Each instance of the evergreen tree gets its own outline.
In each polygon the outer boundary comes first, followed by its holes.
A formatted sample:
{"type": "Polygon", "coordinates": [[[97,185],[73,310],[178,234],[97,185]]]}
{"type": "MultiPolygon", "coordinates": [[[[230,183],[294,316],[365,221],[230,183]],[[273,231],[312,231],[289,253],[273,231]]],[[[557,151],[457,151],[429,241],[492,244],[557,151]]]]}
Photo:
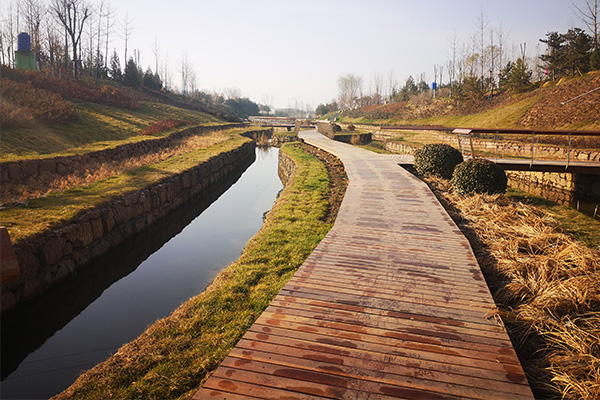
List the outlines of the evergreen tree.
{"type": "Polygon", "coordinates": [[[508,61],[505,67],[500,71],[499,78],[498,86],[501,91],[510,89],[509,88],[509,81],[513,68],[513,63],[514,62],[508,61]]]}
{"type": "Polygon", "coordinates": [[[138,67],[133,58],[130,58],[126,65],[125,70],[123,77],[123,83],[127,86],[133,87],[137,88],[142,86],[143,80],[143,74],[138,67]]]}
{"type": "Polygon", "coordinates": [[[515,92],[523,92],[529,90],[531,87],[531,83],[532,71],[528,69],[528,68],[523,58],[519,58],[512,66],[508,80],[508,89],[515,92]]]}
{"type": "Polygon", "coordinates": [[[579,28],[575,28],[569,30],[565,36],[566,45],[565,48],[565,60],[566,66],[570,71],[573,76],[577,73],[581,74],[589,71],[590,65],[590,54],[592,47],[592,37],[579,28]]]}
{"type": "Polygon", "coordinates": [[[110,75],[113,80],[117,81],[121,81],[123,77],[119,58],[115,50],[112,55],[110,61],[110,75]]]}
{"type": "Polygon", "coordinates": [[[600,70],[600,47],[597,47],[592,53],[590,57],[590,66],[592,70],[600,70]]]}
{"type": "Polygon", "coordinates": [[[547,45],[547,53],[540,57],[546,64],[549,73],[555,78],[570,75],[581,74],[587,72],[590,68],[590,60],[592,45],[592,38],[582,30],[578,28],[574,28],[569,30],[566,34],[560,34],[556,32],[548,32],[546,40],[539,40],[547,45]]]}
{"type": "Polygon", "coordinates": [[[144,74],[143,79],[143,86],[155,90],[161,90],[163,86],[162,80],[161,79],[158,73],[154,74],[149,67],[144,74]]]}
{"type": "Polygon", "coordinates": [[[406,81],[405,84],[400,91],[399,96],[401,101],[407,101],[409,100],[411,95],[415,95],[419,93],[419,88],[415,82],[414,78],[411,76],[409,76],[406,81]]]}

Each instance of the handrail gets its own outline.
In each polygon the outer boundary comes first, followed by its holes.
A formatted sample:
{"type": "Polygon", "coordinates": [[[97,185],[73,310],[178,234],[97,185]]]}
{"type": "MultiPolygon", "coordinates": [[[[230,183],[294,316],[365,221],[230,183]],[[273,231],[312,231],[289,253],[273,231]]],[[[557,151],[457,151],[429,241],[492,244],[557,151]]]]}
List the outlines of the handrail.
{"type": "MultiPolygon", "coordinates": [[[[513,129],[491,128],[468,128],[473,133],[488,133],[511,134],[519,134],[558,135],[565,135],[569,134],[577,136],[600,136],[600,131],[587,131],[583,130],[579,131],[573,130],[555,130],[533,129],[519,129],[521,128],[513,129]]],[[[386,126],[381,126],[380,129],[385,130],[429,130],[446,131],[450,132],[460,128],[452,127],[448,127],[436,125],[419,125],[415,126],[405,125],[390,125],[386,126]]]]}
{"type": "Polygon", "coordinates": [[[588,130],[584,131],[566,130],[522,129],[480,128],[454,128],[437,125],[390,125],[379,127],[383,130],[405,130],[412,131],[419,130],[442,131],[456,135],[461,153],[466,153],[463,148],[461,139],[469,139],[471,153],[471,157],[476,157],[472,139],[472,134],[483,133],[494,134],[494,141],[496,149],[496,163],[498,160],[498,147],[499,135],[503,134],[512,135],[522,135],[531,136],[531,142],[529,162],[529,167],[532,168],[536,159],[536,147],[539,143],[539,136],[544,135],[567,136],[568,140],[566,159],[565,170],[569,170],[570,165],[573,163],[571,153],[574,149],[572,144],[573,136],[585,136],[600,137],[600,131],[594,131],[588,130]]]}

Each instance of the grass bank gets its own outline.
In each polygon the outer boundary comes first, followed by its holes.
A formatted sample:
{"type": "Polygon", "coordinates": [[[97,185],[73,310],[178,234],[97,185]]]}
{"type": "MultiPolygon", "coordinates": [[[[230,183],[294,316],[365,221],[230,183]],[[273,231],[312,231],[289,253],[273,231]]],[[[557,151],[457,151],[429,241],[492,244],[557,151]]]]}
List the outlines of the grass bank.
{"type": "MultiPolygon", "coordinates": [[[[499,316],[504,322],[537,398],[552,399],[579,399],[590,400],[600,398],[600,251],[576,240],[562,228],[560,223],[548,213],[546,208],[526,203],[506,195],[483,195],[461,196],[453,192],[448,181],[437,179],[427,180],[471,242],[499,310],[499,316]]],[[[600,232],[600,223],[589,218],[586,223],[595,232],[600,232]]]]}
{"type": "MultiPolygon", "coordinates": [[[[151,102],[141,102],[137,110],[132,110],[91,103],[80,103],[75,105],[77,117],[75,121],[67,123],[50,125],[40,124],[34,127],[12,128],[3,130],[0,145],[0,157],[1,161],[79,154],[117,146],[123,144],[148,140],[149,136],[139,135],[140,131],[152,123],[166,119],[175,119],[184,120],[197,125],[214,125],[225,124],[225,122],[209,114],[180,108],[164,104],[151,102]]],[[[162,136],[167,135],[171,131],[163,132],[162,136]]]]}
{"type": "Polygon", "coordinates": [[[301,144],[284,145],[281,150],[291,157],[296,165],[294,173],[269,213],[261,230],[249,241],[240,258],[220,273],[204,292],[183,304],[171,316],[157,321],[137,339],[125,345],[112,357],[81,375],[74,385],[54,399],[108,399],[112,398],[175,399],[190,399],[212,369],[213,371],[317,245],[332,226],[330,212],[338,208],[329,204],[331,185],[326,168],[316,157],[302,150],[301,144]]]}
{"type": "Polygon", "coordinates": [[[212,157],[239,147],[251,139],[240,136],[241,129],[220,133],[227,136],[211,147],[203,147],[186,153],[173,156],[163,161],[139,167],[121,174],[102,179],[88,185],[72,187],[60,192],[53,192],[46,196],[34,199],[25,204],[9,206],[0,211],[0,223],[8,229],[13,242],[17,242],[51,227],[72,219],[80,212],[97,206],[134,191],[148,187],[162,180],[175,175],[206,161],[212,157]]]}

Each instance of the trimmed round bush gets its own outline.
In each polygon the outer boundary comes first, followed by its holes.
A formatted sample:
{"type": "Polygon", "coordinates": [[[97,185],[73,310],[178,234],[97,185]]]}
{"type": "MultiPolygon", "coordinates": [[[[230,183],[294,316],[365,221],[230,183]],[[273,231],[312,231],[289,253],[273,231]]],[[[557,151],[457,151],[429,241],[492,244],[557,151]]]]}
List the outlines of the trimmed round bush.
{"type": "Polygon", "coordinates": [[[492,194],[505,192],[507,187],[507,177],[505,171],[499,166],[490,160],[477,158],[475,159],[470,159],[458,165],[455,169],[452,178],[452,185],[460,194],[477,193],[485,193],[492,194]]]}
{"type": "Polygon", "coordinates": [[[455,167],[463,161],[463,156],[458,150],[451,146],[446,144],[428,144],[417,150],[414,156],[414,166],[418,173],[424,176],[430,175],[439,176],[447,179],[451,179],[455,167]]]}
{"type": "Polygon", "coordinates": [[[332,128],[333,132],[340,132],[342,130],[340,126],[340,125],[334,123],[333,125],[332,123],[332,128]]]}

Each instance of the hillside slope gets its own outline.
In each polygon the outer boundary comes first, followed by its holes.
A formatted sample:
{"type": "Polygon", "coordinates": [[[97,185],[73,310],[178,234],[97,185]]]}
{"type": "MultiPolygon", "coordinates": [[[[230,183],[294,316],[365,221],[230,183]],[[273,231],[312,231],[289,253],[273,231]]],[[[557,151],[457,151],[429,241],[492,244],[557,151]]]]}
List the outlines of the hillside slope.
{"type": "Polygon", "coordinates": [[[391,124],[424,125],[429,124],[462,127],[504,128],[600,130],[600,89],[586,95],[587,92],[600,88],[600,72],[594,72],[581,77],[565,79],[555,82],[550,82],[531,92],[520,94],[501,94],[491,101],[487,99],[476,102],[459,101],[445,97],[434,99],[427,93],[414,98],[410,101],[378,106],[367,106],[360,109],[346,111],[339,117],[344,122],[367,123],[382,125],[391,124]]]}
{"type": "MultiPolygon", "coordinates": [[[[10,69],[2,67],[2,96],[0,110],[2,114],[2,139],[0,145],[0,161],[71,154],[80,154],[126,142],[143,140],[148,137],[140,135],[145,128],[159,121],[176,120],[195,125],[214,125],[225,124],[228,116],[208,108],[198,102],[186,101],[171,93],[162,93],[145,90],[136,90],[101,81],[56,79],[40,73],[10,69]]],[[[167,131],[158,133],[164,135],[167,131]]]]}

